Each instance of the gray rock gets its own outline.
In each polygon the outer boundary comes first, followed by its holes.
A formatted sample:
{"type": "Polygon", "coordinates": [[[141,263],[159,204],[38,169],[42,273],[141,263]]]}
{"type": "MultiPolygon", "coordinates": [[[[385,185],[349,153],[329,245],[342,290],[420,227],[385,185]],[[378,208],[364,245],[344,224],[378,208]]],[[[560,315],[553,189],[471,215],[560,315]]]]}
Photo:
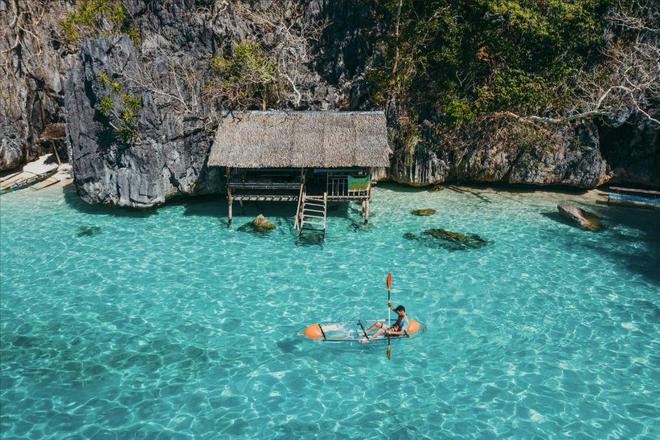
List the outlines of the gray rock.
{"type": "MultiPolygon", "coordinates": [[[[127,36],[108,39],[103,38],[86,40],[82,45],[77,66],[70,73],[66,85],[65,104],[67,112],[68,135],[71,146],[71,160],[76,187],[81,197],[89,203],[107,203],[121,206],[150,207],[163,203],[169,197],[182,194],[196,194],[219,189],[219,179],[215,174],[206,172],[205,165],[212,138],[203,118],[183,113],[164,103],[154,91],[128,81],[122,81],[122,90],[139,97],[142,105],[138,115],[138,139],[127,144],[117,138],[110,121],[99,112],[96,104],[106,91],[98,76],[103,71],[112,79],[119,69],[137,69],[137,64],[143,62],[132,42],[127,36]]],[[[176,87],[163,78],[162,89],[176,87]]]]}
{"type": "MultiPolygon", "coordinates": [[[[56,18],[62,14],[66,6],[64,1],[54,1],[48,3],[45,16],[28,23],[37,25],[30,29],[22,30],[14,19],[17,7],[24,13],[21,2],[9,2],[0,0],[0,26],[3,30],[0,40],[0,50],[2,54],[3,66],[0,70],[0,79],[3,89],[0,93],[0,171],[16,168],[28,161],[35,159],[50,149],[39,141],[39,136],[49,123],[64,122],[63,101],[63,86],[67,69],[74,59],[61,48],[59,43],[55,43],[58,22],[56,18]]],[[[39,12],[40,7],[35,5],[35,11],[39,12]]]]}
{"type": "Polygon", "coordinates": [[[607,165],[600,152],[598,135],[593,124],[584,123],[575,127],[564,127],[557,129],[551,139],[539,145],[509,144],[499,140],[495,136],[488,138],[487,133],[471,142],[467,142],[458,149],[452,145],[437,144],[430,147],[428,143],[420,143],[411,159],[400,153],[394,157],[390,173],[392,179],[401,183],[417,186],[428,186],[448,181],[483,182],[504,182],[514,184],[553,185],[563,185],[584,188],[592,188],[602,184],[609,179],[607,165]]]}
{"type": "Polygon", "coordinates": [[[595,214],[574,206],[566,204],[560,204],[558,207],[559,213],[564,217],[583,228],[592,231],[597,231],[603,228],[600,218],[595,214]]]}
{"type": "MultiPolygon", "coordinates": [[[[15,2],[0,0],[0,25],[9,29],[0,39],[0,51],[8,54],[9,67],[0,71],[5,92],[0,94],[0,171],[13,168],[43,153],[47,146],[38,141],[48,124],[67,121],[68,154],[79,194],[86,202],[138,207],[156,206],[172,196],[222,192],[220,170],[205,167],[216,119],[212,102],[201,102],[198,109],[187,113],[144,86],[124,79],[122,85],[142,102],[138,117],[139,138],[130,145],[115,140],[109,121],[100,114],[98,101],[103,94],[98,78],[100,70],[113,74],[140,67],[154,73],[154,79],[164,91],[177,89],[168,72],[171,59],[196,68],[202,78],[207,78],[206,61],[212,56],[226,54],[239,40],[256,39],[273,44],[281,37],[272,27],[256,25],[239,12],[234,1],[202,9],[199,1],[151,2],[144,0],[124,0],[132,28],[141,31],[139,48],[126,37],[110,37],[86,41],[75,55],[59,42],[59,19],[72,8],[70,0],[49,1],[47,12],[28,33],[10,25],[15,2]]],[[[389,174],[394,181],[416,186],[433,185],[448,181],[502,182],[515,184],[564,185],[591,189],[612,177],[615,182],[636,182],[652,185],[660,185],[660,150],[656,127],[624,111],[610,122],[615,128],[607,129],[588,123],[558,128],[538,143],[500,140],[495,129],[464,134],[461,147],[426,134],[412,154],[396,151],[389,174]]],[[[321,17],[329,22],[313,51],[313,62],[283,65],[284,70],[297,73],[300,101],[280,103],[283,108],[311,109],[374,109],[367,88],[367,61],[374,50],[370,31],[378,26],[368,5],[358,0],[308,1],[290,0],[305,10],[297,26],[308,26],[321,17]]],[[[270,0],[244,3],[269,8],[270,0]]]]}
{"type": "Polygon", "coordinates": [[[435,209],[429,208],[424,208],[420,209],[416,209],[411,211],[411,214],[417,216],[429,216],[433,215],[437,212],[435,209]]]}

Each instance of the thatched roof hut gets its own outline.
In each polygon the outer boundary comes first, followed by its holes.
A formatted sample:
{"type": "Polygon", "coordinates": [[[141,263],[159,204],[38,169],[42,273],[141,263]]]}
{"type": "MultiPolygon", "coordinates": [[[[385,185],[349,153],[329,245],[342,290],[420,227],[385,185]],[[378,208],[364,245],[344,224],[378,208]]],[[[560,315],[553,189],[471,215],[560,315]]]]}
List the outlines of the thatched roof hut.
{"type": "Polygon", "coordinates": [[[386,120],[383,112],[310,112],[255,111],[236,113],[223,118],[219,125],[208,161],[209,166],[241,168],[328,168],[351,167],[388,167],[390,150],[387,139],[386,120]]]}

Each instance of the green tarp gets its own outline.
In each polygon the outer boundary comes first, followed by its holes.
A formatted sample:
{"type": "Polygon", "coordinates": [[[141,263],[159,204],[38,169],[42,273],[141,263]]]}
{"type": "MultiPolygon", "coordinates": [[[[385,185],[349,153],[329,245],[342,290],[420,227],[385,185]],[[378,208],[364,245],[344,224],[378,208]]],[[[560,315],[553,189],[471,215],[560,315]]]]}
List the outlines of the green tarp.
{"type": "Polygon", "coordinates": [[[356,177],[348,176],[348,191],[355,191],[366,190],[369,188],[370,180],[370,176],[362,177],[356,177]]]}

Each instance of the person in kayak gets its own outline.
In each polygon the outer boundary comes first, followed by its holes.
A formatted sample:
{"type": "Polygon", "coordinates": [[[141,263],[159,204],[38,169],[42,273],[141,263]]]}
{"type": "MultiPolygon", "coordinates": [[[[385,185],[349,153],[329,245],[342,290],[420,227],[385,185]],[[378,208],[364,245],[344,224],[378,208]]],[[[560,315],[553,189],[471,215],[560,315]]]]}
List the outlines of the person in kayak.
{"type": "Polygon", "coordinates": [[[405,331],[409,324],[409,323],[404,305],[400,305],[395,308],[392,307],[391,302],[388,301],[388,307],[397,313],[398,317],[396,322],[388,328],[384,323],[377,321],[366,330],[367,335],[374,330],[377,329],[375,333],[369,337],[372,339],[376,338],[383,334],[387,336],[398,336],[404,334],[405,331]]]}

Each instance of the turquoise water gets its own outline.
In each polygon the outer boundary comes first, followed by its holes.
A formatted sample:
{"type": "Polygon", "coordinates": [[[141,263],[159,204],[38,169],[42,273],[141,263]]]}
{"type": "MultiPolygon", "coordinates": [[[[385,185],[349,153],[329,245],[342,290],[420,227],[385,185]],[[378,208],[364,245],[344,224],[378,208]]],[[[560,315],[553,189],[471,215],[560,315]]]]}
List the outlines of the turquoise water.
{"type": "Polygon", "coordinates": [[[227,229],[225,201],[210,199],[177,203],[145,213],[87,207],[70,191],[63,194],[61,189],[16,192],[0,198],[0,367],[1,438],[189,438],[503,438],[660,438],[660,216],[650,211],[592,206],[609,220],[609,228],[602,233],[584,232],[557,219],[555,203],[578,196],[542,193],[419,191],[383,186],[374,191],[371,226],[362,229],[357,210],[339,206],[330,219],[327,240],[319,246],[293,240],[291,207],[252,206],[227,229]],[[410,316],[425,323],[429,330],[421,337],[394,345],[389,363],[383,347],[329,346],[302,340],[295,335],[306,323],[385,317],[385,274],[393,271],[393,302],[405,304],[410,316]],[[403,234],[433,227],[477,234],[490,242],[478,249],[452,251],[426,242],[405,240],[403,234]],[[236,229],[262,210],[279,226],[271,235],[257,236],[236,229]],[[434,217],[413,217],[408,211],[426,206],[439,210],[434,217]]]}

